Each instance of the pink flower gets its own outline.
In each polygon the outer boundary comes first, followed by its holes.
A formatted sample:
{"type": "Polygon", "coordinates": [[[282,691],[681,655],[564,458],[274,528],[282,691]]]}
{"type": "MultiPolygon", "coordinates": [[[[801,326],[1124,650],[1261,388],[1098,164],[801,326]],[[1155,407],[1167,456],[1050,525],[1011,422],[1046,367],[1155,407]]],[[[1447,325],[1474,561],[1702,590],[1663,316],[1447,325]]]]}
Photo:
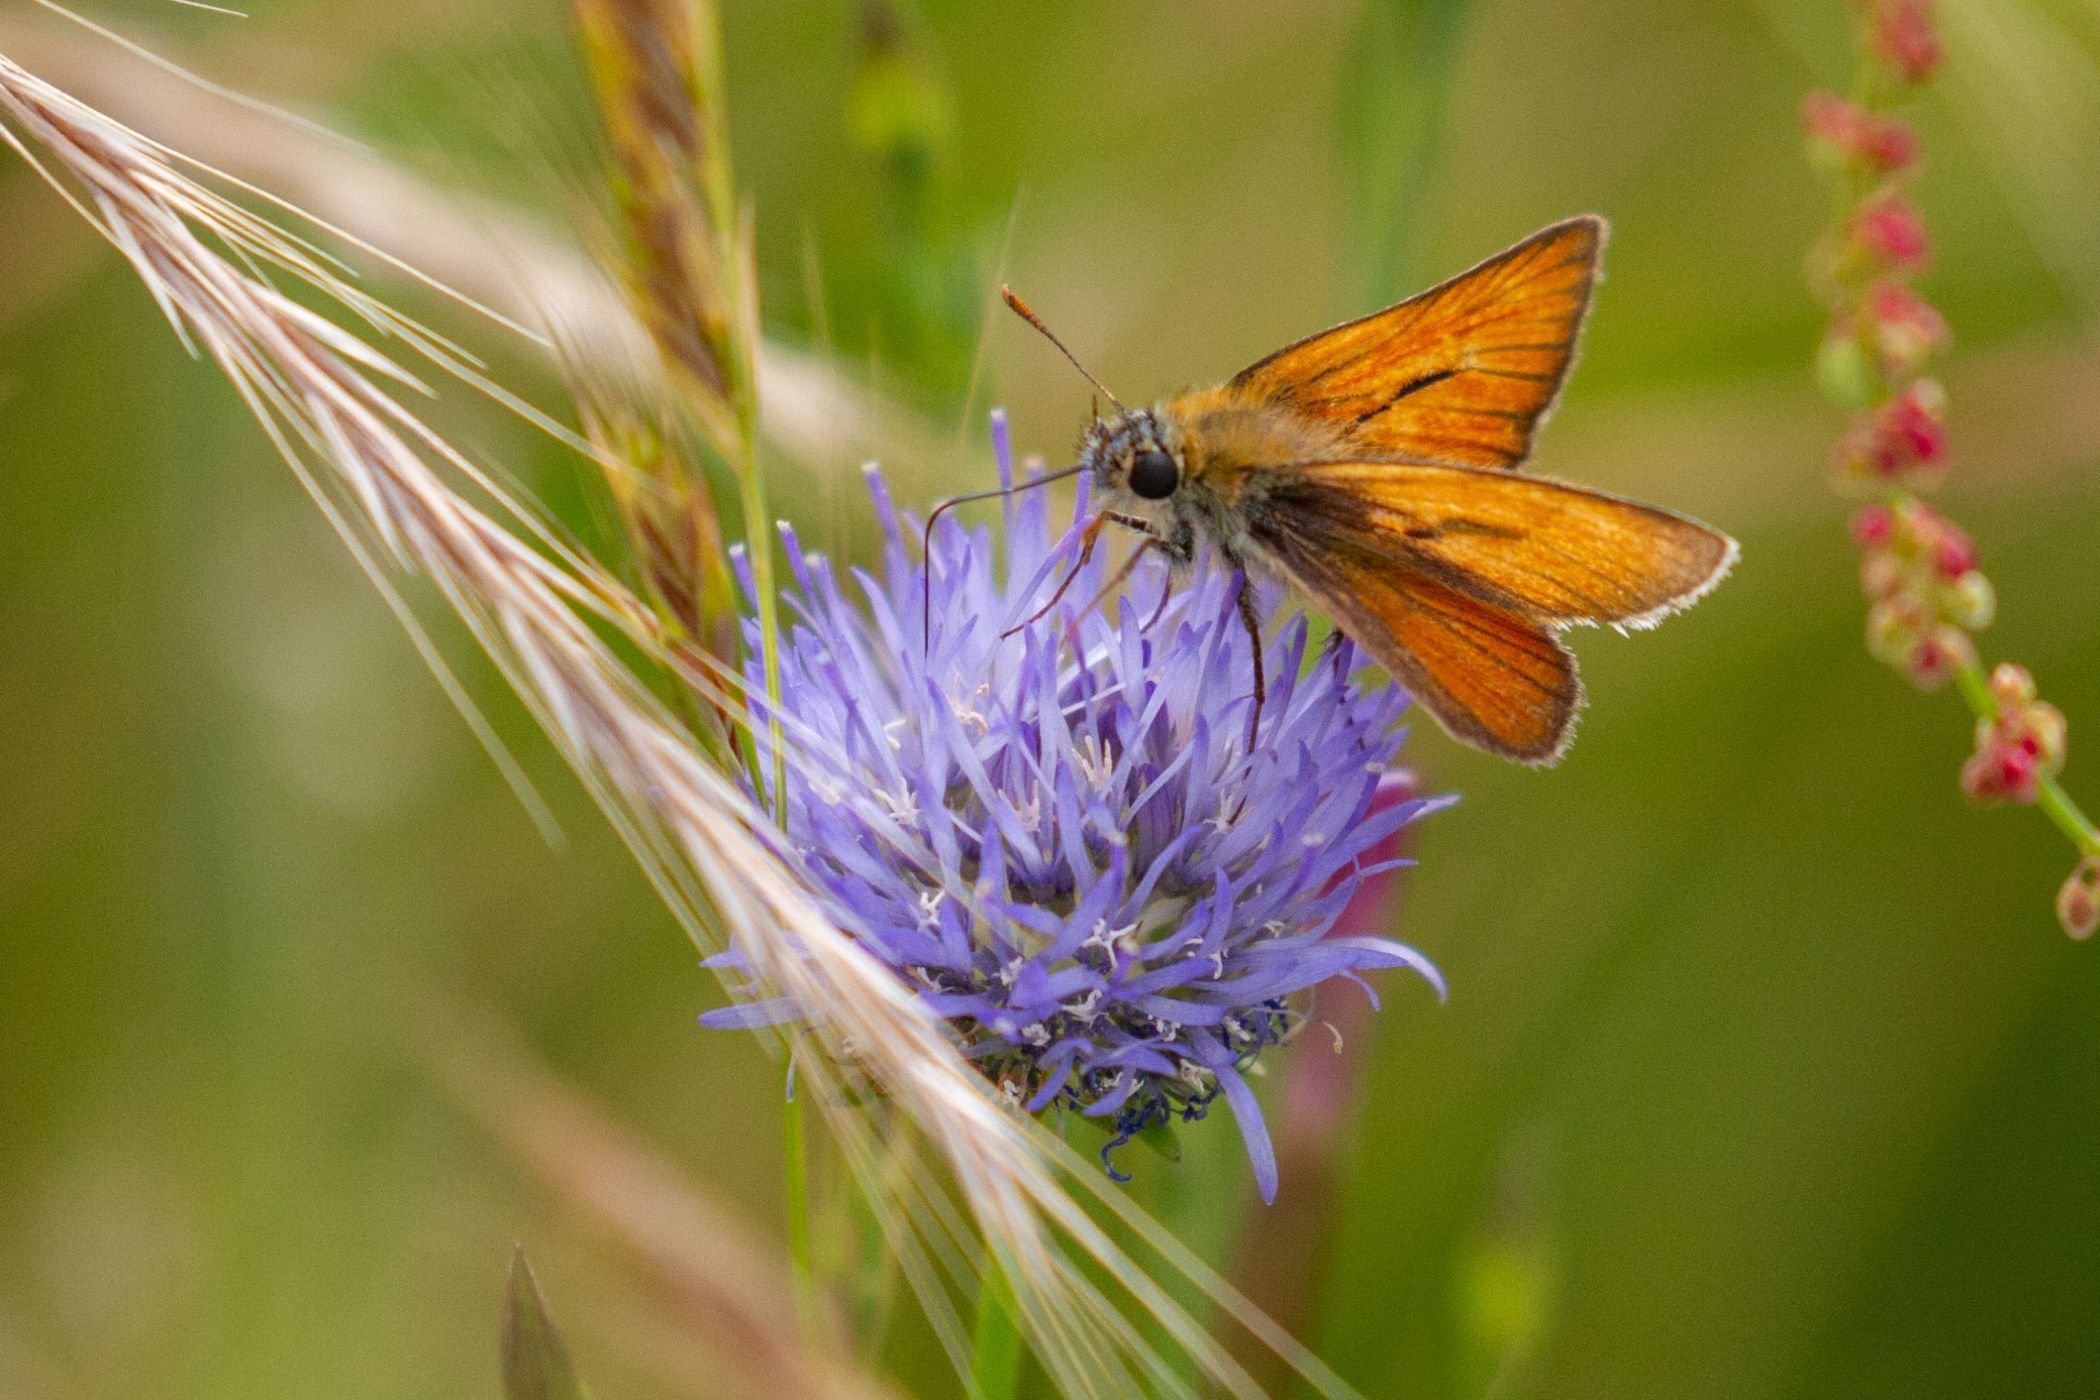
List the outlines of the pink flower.
{"type": "Polygon", "coordinates": [[[1878,413],[1881,431],[1905,466],[1933,467],[1943,465],[1949,449],[1944,420],[1944,393],[1935,381],[1921,380],[1913,383],[1886,403],[1878,413]]]}
{"type": "Polygon", "coordinates": [[[1944,522],[1944,533],[1934,542],[1933,557],[1934,565],[1942,578],[1950,582],[1958,580],[1977,568],[1979,561],[1977,552],[1971,539],[1962,530],[1948,522],[1944,522]]]}
{"type": "Polygon", "coordinates": [[[2057,707],[2036,700],[2033,680],[2023,667],[2002,663],[1993,673],[1989,686],[1998,711],[1994,717],[1977,723],[1975,751],[1962,768],[1962,790],[1972,801],[2033,803],[2038,798],[2040,782],[2062,770],[2067,744],[2067,723],[2057,707]]]}
{"type": "Polygon", "coordinates": [[[1879,482],[1900,482],[1936,476],[1946,465],[1949,448],[1944,422],[1944,392],[1935,380],[1918,380],[1877,407],[1859,416],[1839,444],[1837,456],[1840,470],[1847,474],[1879,482]]]}
{"type": "Polygon", "coordinates": [[[1870,47],[1903,81],[1914,84],[1924,82],[1934,74],[1944,54],[1930,0],[1870,0],[1867,23],[1870,47]]]}
{"type": "Polygon", "coordinates": [[[1848,221],[1847,232],[1853,246],[1873,262],[1895,271],[1908,274],[1922,270],[1930,258],[1930,242],[1923,221],[1909,201],[1898,194],[1885,193],[1870,198],[1855,210],[1848,221]]]}
{"type": "Polygon", "coordinates": [[[1884,376],[1897,380],[1913,373],[1948,344],[1950,337],[1948,325],[1939,311],[1903,283],[1883,280],[1868,291],[1861,310],[1866,334],[1871,340],[1884,376]]]}
{"type": "Polygon", "coordinates": [[[1846,99],[1826,92],[1811,93],[1804,101],[1801,113],[1804,127],[1818,155],[1830,165],[1855,167],[1868,175],[1892,176],[1910,168],[1918,157],[1918,142],[1913,130],[1903,121],[1873,113],[1846,99]]]}
{"type": "Polygon", "coordinates": [[[1864,550],[1878,550],[1886,547],[1891,541],[1894,530],[1894,515],[1886,505],[1863,506],[1853,517],[1852,531],[1855,542],[1864,550]]]}
{"type": "Polygon", "coordinates": [[[2081,861],[2061,888],[2057,899],[2057,913],[2067,934],[2075,940],[2084,940],[2092,937],[2100,928],[2100,857],[2088,856],[2081,861]]]}

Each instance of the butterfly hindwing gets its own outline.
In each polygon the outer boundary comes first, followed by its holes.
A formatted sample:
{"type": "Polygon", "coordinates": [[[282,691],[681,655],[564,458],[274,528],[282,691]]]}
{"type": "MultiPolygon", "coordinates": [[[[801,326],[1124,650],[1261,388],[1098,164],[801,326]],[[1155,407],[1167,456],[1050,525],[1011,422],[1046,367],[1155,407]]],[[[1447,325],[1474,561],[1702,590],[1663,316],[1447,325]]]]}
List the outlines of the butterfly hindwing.
{"type": "Polygon", "coordinates": [[[1301,552],[1277,560],[1283,569],[1358,645],[1397,679],[1456,739],[1504,757],[1538,765],[1554,761],[1564,749],[1583,698],[1574,658],[1549,629],[1517,613],[1474,599],[1425,575],[1407,575],[1346,551],[1318,556],[1301,552]]]}
{"type": "Polygon", "coordinates": [[[1261,360],[1230,380],[1230,388],[1265,404],[1314,419],[1349,448],[1366,453],[1492,468],[1513,467],[1527,456],[1535,426],[1552,404],[1570,364],[1595,279],[1605,233],[1603,220],[1588,215],[1554,225],[1442,285],[1383,311],[1314,335],[1261,360]]]}

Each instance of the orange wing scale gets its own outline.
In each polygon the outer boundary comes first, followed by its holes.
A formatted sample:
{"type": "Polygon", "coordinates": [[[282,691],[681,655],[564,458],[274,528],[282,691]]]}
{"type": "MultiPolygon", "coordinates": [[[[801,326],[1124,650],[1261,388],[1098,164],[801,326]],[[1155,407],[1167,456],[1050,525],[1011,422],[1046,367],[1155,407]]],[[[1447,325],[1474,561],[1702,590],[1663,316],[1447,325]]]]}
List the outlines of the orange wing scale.
{"type": "Polygon", "coordinates": [[[1228,387],[1263,403],[1313,419],[1330,429],[1352,452],[1490,468],[1512,468],[1528,455],[1533,431],[1552,403],[1569,368],[1598,267],[1606,226],[1593,216],[1557,224],[1436,288],[1371,316],[1327,330],[1275,353],[1235,376],[1228,387]]]}

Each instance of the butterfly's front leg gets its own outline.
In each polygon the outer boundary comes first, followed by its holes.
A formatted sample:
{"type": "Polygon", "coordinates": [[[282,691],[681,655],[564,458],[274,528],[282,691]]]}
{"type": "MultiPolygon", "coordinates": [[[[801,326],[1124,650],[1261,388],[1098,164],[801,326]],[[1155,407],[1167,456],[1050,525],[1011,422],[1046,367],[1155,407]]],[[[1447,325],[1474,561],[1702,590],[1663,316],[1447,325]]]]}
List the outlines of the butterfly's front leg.
{"type": "Polygon", "coordinates": [[[1164,538],[1153,523],[1142,518],[1113,510],[1103,510],[1090,521],[1082,533],[1079,557],[1044,604],[1034,612],[1000,634],[1002,640],[1012,636],[1037,622],[1055,608],[1077,577],[1091,561],[1103,529],[1110,523],[1123,525],[1145,535],[1145,541],[1117,571],[1083,612],[1088,611],[1126,578],[1137,562],[1148,550],[1164,547],[1164,538]]]}
{"type": "Polygon", "coordinates": [[[1240,589],[1236,603],[1237,613],[1249,637],[1253,684],[1253,706],[1248,729],[1248,751],[1252,752],[1266,698],[1265,665],[1260,623],[1255,607],[1253,579],[1242,564],[1240,589]]]}

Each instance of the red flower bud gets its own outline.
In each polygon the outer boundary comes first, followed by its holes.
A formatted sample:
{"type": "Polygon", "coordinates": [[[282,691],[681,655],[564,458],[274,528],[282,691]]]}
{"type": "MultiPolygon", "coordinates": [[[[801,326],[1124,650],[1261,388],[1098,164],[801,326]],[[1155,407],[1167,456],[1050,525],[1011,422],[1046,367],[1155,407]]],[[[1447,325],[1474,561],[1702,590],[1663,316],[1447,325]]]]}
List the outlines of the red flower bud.
{"type": "Polygon", "coordinates": [[[1994,668],[1989,681],[1991,693],[2001,708],[2017,708],[2026,706],[2036,699],[2037,689],[2030,672],[2022,666],[2007,662],[1994,668]]]}
{"type": "Polygon", "coordinates": [[[1907,83],[1921,83],[1932,76],[1942,58],[1942,45],[1933,15],[1931,0],[1871,0],[1868,18],[1869,43],[1874,53],[1907,83]]]}
{"type": "Polygon", "coordinates": [[[1886,548],[1894,533],[1894,516],[1888,507],[1876,504],[1861,507],[1855,514],[1852,521],[1852,533],[1855,541],[1864,551],[1886,548]]]}
{"type": "Polygon", "coordinates": [[[1803,102],[1802,121],[1815,153],[1827,166],[1853,168],[1870,176],[1888,176],[1907,170],[1918,157],[1918,141],[1911,127],[1899,120],[1870,112],[1841,97],[1822,92],[1810,94],[1803,102]]]}
{"type": "Polygon", "coordinates": [[[1949,581],[1956,581],[1977,568],[1979,560],[1975,545],[1965,533],[1950,523],[1944,523],[1944,530],[1933,543],[1933,563],[1941,577],[1949,581]]]}
{"type": "Polygon", "coordinates": [[[1885,377],[1897,380],[1914,372],[1933,355],[1944,349],[1951,336],[1946,321],[1938,310],[1900,282],[1883,281],[1869,291],[1861,312],[1885,377]]]}
{"type": "Polygon", "coordinates": [[[1907,480],[1921,475],[1930,477],[1945,467],[1949,444],[1943,422],[1944,392],[1935,380],[1919,380],[1857,420],[1838,446],[1838,461],[1841,471],[1883,482],[1907,480]]]}
{"type": "Polygon", "coordinates": [[[1885,193],[1871,198],[1854,210],[1847,224],[1849,238],[1856,248],[1874,263],[1903,273],[1914,273],[1924,268],[1930,258],[1930,242],[1922,219],[1912,205],[1900,195],[1885,193]]]}
{"type": "Polygon", "coordinates": [[[2057,900],[2057,910],[2060,921],[2067,935],[2076,940],[2086,940],[2100,929],[2100,857],[2088,856],[2080,862],[2060,889],[2057,900]]]}
{"type": "Polygon", "coordinates": [[[1925,635],[1914,645],[1902,668],[1907,679],[1919,690],[1930,692],[1943,688],[1973,655],[1973,648],[1965,634],[1951,627],[1939,627],[1925,635]]]}
{"type": "Polygon", "coordinates": [[[2067,726],[2062,713],[2053,706],[2034,699],[2033,682],[2022,667],[2001,664],[1991,676],[1991,690],[1998,712],[1976,725],[1976,749],[1963,768],[1964,793],[1979,802],[2010,801],[2030,804],[2037,800],[2041,781],[2061,771],[2067,747],[2067,726]]]}

